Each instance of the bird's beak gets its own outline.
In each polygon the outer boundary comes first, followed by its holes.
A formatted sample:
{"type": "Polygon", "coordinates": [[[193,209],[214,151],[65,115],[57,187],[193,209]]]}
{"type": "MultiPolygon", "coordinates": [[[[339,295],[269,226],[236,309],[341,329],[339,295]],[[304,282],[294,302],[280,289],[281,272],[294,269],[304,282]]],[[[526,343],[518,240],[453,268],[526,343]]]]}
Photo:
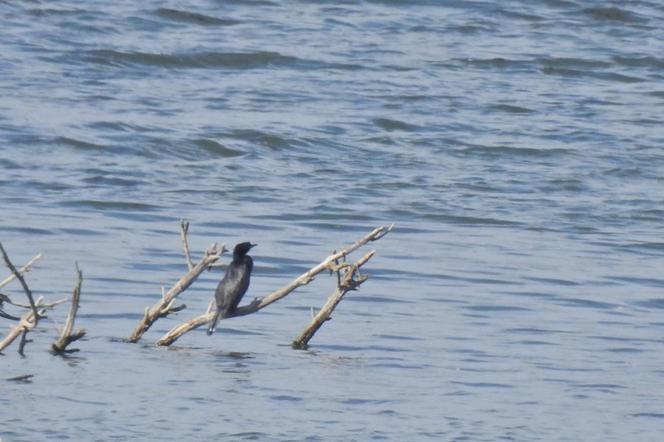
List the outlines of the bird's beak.
{"type": "Polygon", "coordinates": [[[250,248],[252,248],[258,245],[256,244],[251,244],[250,242],[250,248]]]}

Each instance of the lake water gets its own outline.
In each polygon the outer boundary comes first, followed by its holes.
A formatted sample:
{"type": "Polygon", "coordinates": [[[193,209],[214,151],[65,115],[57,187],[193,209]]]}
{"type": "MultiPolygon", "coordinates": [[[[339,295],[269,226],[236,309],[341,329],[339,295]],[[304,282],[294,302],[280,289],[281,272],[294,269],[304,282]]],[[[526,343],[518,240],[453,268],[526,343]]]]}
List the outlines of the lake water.
{"type": "MultiPolygon", "coordinates": [[[[277,0],[132,2],[0,1],[0,240],[18,265],[42,250],[45,256],[27,278],[34,292],[51,300],[71,294],[76,260],[85,274],[78,324],[88,330],[87,340],[73,344],[82,351],[62,359],[47,352],[69,308],[61,306],[42,321],[21,359],[12,345],[0,359],[0,438],[4,441],[98,440],[353,441],[381,440],[654,441],[664,432],[664,5],[661,1],[410,1],[318,2],[277,0]],[[164,349],[153,343],[174,325],[205,311],[224,270],[207,271],[180,299],[189,307],[178,315],[159,320],[138,344],[123,343],[149,305],[187,270],[178,231],[181,217],[191,220],[190,241],[196,259],[210,243],[256,242],[255,271],[247,298],[264,296],[378,225],[396,223],[394,231],[369,247],[378,251],[364,269],[371,279],[345,299],[304,352],[288,347],[335,286],[328,274],[257,314],[225,321],[211,338],[200,328],[164,349]],[[27,382],[6,380],[32,374],[27,382]]],[[[19,284],[1,290],[22,302],[19,284]]]]}

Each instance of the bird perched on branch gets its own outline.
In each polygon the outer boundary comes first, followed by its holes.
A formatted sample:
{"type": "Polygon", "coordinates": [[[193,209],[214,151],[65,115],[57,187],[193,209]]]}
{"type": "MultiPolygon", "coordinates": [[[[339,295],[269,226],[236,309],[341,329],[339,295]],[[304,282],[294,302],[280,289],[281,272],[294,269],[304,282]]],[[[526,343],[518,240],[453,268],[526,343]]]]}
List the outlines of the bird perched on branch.
{"type": "Polygon", "coordinates": [[[249,250],[256,245],[249,242],[242,242],[235,246],[233,252],[233,260],[228,266],[225,274],[218,286],[215,293],[216,307],[216,312],[208,327],[207,334],[211,335],[215,330],[220,317],[224,318],[234,312],[249,286],[250,280],[250,276],[253,266],[253,259],[247,254],[249,250]]]}

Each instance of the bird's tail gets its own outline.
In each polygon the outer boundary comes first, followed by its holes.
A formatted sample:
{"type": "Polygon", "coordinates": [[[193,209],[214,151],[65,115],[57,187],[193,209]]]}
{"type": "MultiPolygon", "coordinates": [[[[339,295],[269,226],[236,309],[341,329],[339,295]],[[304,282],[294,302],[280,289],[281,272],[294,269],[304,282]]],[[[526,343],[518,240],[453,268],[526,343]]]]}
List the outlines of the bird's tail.
{"type": "Polygon", "coordinates": [[[217,309],[213,318],[210,322],[208,328],[207,332],[208,336],[213,334],[215,330],[220,317],[221,311],[220,309],[217,309]]]}

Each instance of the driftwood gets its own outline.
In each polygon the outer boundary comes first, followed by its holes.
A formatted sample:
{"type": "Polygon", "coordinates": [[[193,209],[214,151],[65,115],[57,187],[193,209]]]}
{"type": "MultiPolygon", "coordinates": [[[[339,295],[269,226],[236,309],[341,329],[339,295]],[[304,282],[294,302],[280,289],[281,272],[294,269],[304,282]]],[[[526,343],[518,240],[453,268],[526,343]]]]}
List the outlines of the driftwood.
{"type": "Polygon", "coordinates": [[[28,298],[33,315],[34,325],[38,324],[39,315],[32,293],[24,279],[21,273],[18,271],[9,258],[4,248],[0,242],[0,251],[7,266],[13,274],[15,278],[19,280],[28,298]]]}
{"type": "Polygon", "coordinates": [[[184,252],[189,271],[176,282],[167,293],[162,288],[162,296],[160,300],[151,307],[146,307],[144,315],[128,339],[129,342],[137,342],[155,321],[172,313],[177,312],[187,307],[183,304],[178,306],[173,305],[176,297],[186,290],[205,270],[210,268],[220,257],[226,250],[224,244],[219,248],[216,243],[211,245],[204,253],[204,255],[198,263],[194,265],[189,253],[189,247],[187,238],[189,223],[183,220],[181,223],[181,236],[183,243],[184,252]]]}
{"type": "MultiPolygon", "coordinates": [[[[31,341],[27,339],[27,333],[35,327],[38,321],[36,321],[34,311],[31,309],[23,315],[18,323],[10,329],[10,331],[0,343],[0,353],[6,348],[20,336],[21,336],[21,342],[19,345],[19,352],[22,356],[24,355],[23,350],[26,343],[31,341]]],[[[49,304],[45,303],[42,297],[39,297],[35,304],[37,311],[37,315],[43,317],[47,309],[51,309],[57,305],[66,302],[67,299],[62,299],[49,304]]]]}
{"type": "MultiPolygon", "coordinates": [[[[39,253],[18,270],[17,269],[18,273],[22,275],[30,271],[35,262],[42,258],[42,253],[39,253]]],[[[13,280],[16,279],[16,275],[13,273],[0,282],[0,288],[3,287],[13,280]]]]}
{"type": "MultiPolygon", "coordinates": [[[[262,298],[255,298],[250,304],[239,307],[225,319],[239,316],[243,316],[254,313],[283,298],[298,288],[310,283],[318,274],[326,270],[335,271],[339,269],[335,266],[336,261],[346,256],[369,242],[378,240],[391,231],[394,225],[378,227],[361,239],[339,251],[334,253],[315,266],[292,281],[287,285],[277,290],[262,298]]],[[[214,316],[214,312],[209,309],[206,313],[198,316],[176,326],[155,343],[159,346],[169,346],[183,335],[193,330],[210,322],[214,316]]]]}
{"type": "Polygon", "coordinates": [[[86,333],[85,329],[80,329],[73,333],[72,333],[76,316],[79,306],[79,302],[81,290],[82,278],[82,273],[77,264],[76,263],[77,283],[73,290],[70,310],[64,327],[58,340],[53,343],[51,349],[54,354],[61,354],[79,351],[76,349],[66,350],[67,346],[71,343],[83,337],[86,333]]]}
{"type": "Polygon", "coordinates": [[[307,349],[308,343],[314,335],[326,321],[331,319],[331,314],[347,292],[352,290],[356,290],[362,283],[368,279],[368,275],[363,275],[359,274],[359,268],[375,255],[375,251],[371,251],[354,263],[349,265],[345,264],[339,265],[337,270],[338,280],[338,284],[336,289],[329,297],[326,303],[321,309],[312,319],[311,323],[295,338],[291,344],[293,348],[300,349],[307,349]],[[339,272],[343,269],[345,271],[342,277],[339,272]]]}

